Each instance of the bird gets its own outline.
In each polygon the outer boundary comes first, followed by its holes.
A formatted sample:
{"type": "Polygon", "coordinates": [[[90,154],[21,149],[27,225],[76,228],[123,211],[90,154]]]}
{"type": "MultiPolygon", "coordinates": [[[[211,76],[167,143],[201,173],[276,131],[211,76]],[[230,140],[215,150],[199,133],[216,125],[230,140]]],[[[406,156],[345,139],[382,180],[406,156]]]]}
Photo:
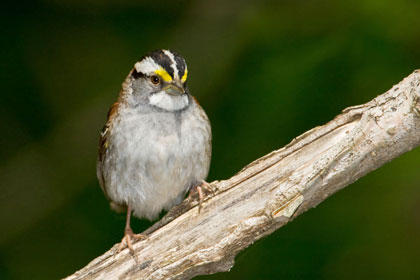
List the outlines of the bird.
{"type": "Polygon", "coordinates": [[[188,192],[198,194],[201,203],[203,199],[203,189],[208,189],[210,185],[205,181],[209,171],[212,149],[211,145],[212,137],[210,122],[205,112],[194,97],[190,93],[187,83],[188,69],[184,58],[174,51],[161,49],[150,52],[137,61],[123,83],[117,101],[110,107],[105,124],[100,134],[96,171],[99,183],[113,210],[121,212],[127,211],[124,233],[118,251],[127,246],[134,255],[131,239],[142,239],[148,237],[141,234],[134,234],[130,224],[131,214],[136,217],[155,220],[163,209],[168,211],[174,206],[182,202],[188,192]]]}

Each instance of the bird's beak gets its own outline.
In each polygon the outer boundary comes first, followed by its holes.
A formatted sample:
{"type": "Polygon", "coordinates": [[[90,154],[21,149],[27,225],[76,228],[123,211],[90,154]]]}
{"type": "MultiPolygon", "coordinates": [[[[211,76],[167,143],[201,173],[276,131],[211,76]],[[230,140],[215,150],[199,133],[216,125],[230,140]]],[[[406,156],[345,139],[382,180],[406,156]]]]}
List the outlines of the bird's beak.
{"type": "Polygon", "coordinates": [[[185,93],[185,90],[184,90],[182,85],[177,83],[173,83],[164,87],[163,90],[168,94],[173,96],[177,96],[181,95],[185,93]]]}

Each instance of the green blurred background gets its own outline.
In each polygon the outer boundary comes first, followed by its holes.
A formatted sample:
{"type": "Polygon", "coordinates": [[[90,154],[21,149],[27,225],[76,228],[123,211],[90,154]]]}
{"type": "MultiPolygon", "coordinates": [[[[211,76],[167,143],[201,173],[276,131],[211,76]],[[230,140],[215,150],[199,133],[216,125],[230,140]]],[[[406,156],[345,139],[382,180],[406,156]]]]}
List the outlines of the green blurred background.
{"type": "MultiPolygon", "coordinates": [[[[56,279],[70,274],[107,250],[122,237],[125,216],[111,212],[96,179],[95,166],[98,139],[108,108],[116,98],[123,80],[135,62],[146,52],[160,48],[174,49],[185,57],[189,67],[189,87],[209,115],[213,128],[214,150],[209,181],[228,178],[252,160],[282,146],[306,130],[329,121],[345,107],[364,103],[385,91],[420,66],[420,0],[302,1],[152,1],[84,0],[70,1],[47,0],[3,4],[1,11],[1,92],[0,185],[0,279],[56,279]]],[[[415,149],[358,181],[271,235],[239,254],[231,272],[199,277],[197,279],[420,279],[420,149],[415,149]]],[[[138,232],[150,226],[151,222],[135,220],[133,227],[138,232]]]]}

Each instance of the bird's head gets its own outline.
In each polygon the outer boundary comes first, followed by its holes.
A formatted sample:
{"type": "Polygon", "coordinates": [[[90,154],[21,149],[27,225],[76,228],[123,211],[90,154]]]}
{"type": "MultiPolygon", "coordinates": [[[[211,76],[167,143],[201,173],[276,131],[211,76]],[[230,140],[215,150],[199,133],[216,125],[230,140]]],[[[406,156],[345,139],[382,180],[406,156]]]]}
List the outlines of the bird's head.
{"type": "Polygon", "coordinates": [[[153,106],[168,111],[177,111],[185,108],[190,104],[190,99],[188,89],[186,83],[188,71],[186,63],[183,57],[172,51],[166,50],[158,50],[145,55],[141,60],[136,63],[130,77],[132,87],[131,98],[137,103],[153,106]]]}

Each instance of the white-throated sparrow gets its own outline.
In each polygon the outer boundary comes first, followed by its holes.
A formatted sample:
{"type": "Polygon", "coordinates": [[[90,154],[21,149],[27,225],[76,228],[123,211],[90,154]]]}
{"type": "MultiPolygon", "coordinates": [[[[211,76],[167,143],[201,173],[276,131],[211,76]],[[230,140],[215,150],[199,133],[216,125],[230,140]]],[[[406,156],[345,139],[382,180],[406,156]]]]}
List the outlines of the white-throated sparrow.
{"type": "Polygon", "coordinates": [[[120,246],[126,244],[132,252],[131,237],[141,238],[143,236],[133,234],[130,224],[131,210],[134,216],[151,220],[157,218],[162,209],[168,210],[183,200],[187,191],[197,187],[202,200],[201,185],[205,184],[209,168],[211,155],[211,127],[207,116],[194,97],[190,95],[186,82],[187,78],[187,66],[184,59],[173,51],[160,50],[149,53],[136,63],[123,83],[118,99],[109,110],[107,121],[100,135],[99,149],[97,165],[97,176],[103,191],[115,210],[127,210],[125,234],[120,246]]]}

